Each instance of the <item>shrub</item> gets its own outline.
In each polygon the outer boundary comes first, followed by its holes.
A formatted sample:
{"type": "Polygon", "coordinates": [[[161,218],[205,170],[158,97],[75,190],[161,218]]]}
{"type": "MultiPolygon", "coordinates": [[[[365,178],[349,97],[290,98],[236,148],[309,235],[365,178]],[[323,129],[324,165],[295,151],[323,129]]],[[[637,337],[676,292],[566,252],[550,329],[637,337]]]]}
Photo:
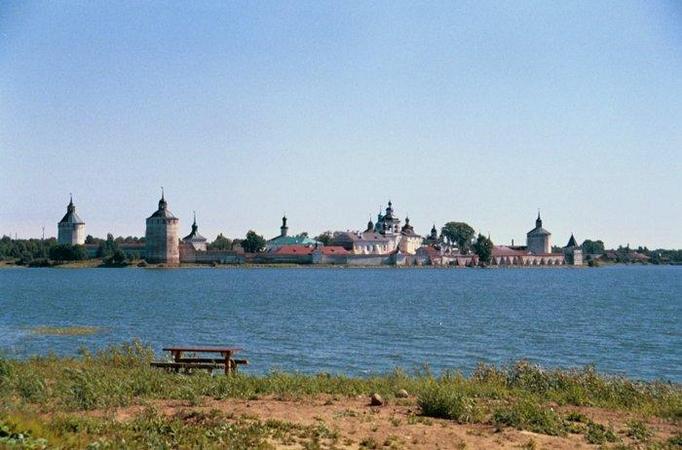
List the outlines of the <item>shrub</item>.
{"type": "Polygon", "coordinates": [[[369,437],[362,440],[359,445],[359,448],[364,449],[380,449],[380,444],[373,437],[369,437]]]}
{"type": "Polygon", "coordinates": [[[639,442],[645,442],[649,440],[653,435],[652,431],[641,421],[632,421],[627,424],[628,427],[626,432],[627,436],[639,442]]]}
{"type": "Polygon", "coordinates": [[[558,436],[566,434],[566,428],[561,418],[551,409],[544,408],[532,400],[527,399],[523,399],[508,407],[500,408],[494,411],[493,416],[493,423],[497,426],[510,426],[519,429],[532,431],[538,433],[558,436]]]}
{"type": "Polygon", "coordinates": [[[0,384],[2,384],[4,380],[6,380],[11,375],[12,369],[12,368],[9,362],[0,355],[0,384]]]}
{"type": "Polygon", "coordinates": [[[460,423],[469,423],[481,420],[482,414],[476,403],[476,400],[462,392],[455,389],[455,386],[433,384],[427,388],[418,395],[418,403],[422,411],[423,415],[427,416],[454,420],[460,423]]]}
{"type": "Polygon", "coordinates": [[[668,439],[668,443],[672,446],[676,446],[682,448],[682,433],[677,433],[676,435],[672,436],[668,439]]]}
{"type": "Polygon", "coordinates": [[[17,389],[22,398],[31,403],[39,403],[45,398],[46,390],[46,385],[44,380],[34,373],[25,373],[18,377],[17,376],[16,385],[17,389]]]}
{"type": "Polygon", "coordinates": [[[98,405],[98,395],[95,383],[83,370],[77,369],[67,369],[66,373],[68,381],[68,392],[69,396],[67,402],[70,407],[77,409],[87,410],[96,408],[98,405]]]}
{"type": "Polygon", "coordinates": [[[587,431],[585,436],[587,441],[592,444],[604,444],[607,442],[615,442],[617,438],[611,429],[607,428],[603,425],[593,422],[589,422],[587,425],[587,431]]]}
{"type": "Polygon", "coordinates": [[[50,248],[49,253],[50,259],[58,261],[74,261],[87,259],[88,255],[87,251],[83,245],[58,244],[50,248]]]}

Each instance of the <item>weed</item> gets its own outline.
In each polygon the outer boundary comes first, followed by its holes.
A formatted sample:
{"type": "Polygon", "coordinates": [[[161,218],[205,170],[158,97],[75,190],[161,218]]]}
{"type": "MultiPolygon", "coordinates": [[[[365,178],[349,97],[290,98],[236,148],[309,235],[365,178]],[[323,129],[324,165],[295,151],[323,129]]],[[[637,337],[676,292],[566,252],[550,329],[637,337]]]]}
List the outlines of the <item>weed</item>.
{"type": "Polygon", "coordinates": [[[21,375],[16,381],[16,388],[20,396],[25,400],[31,403],[39,403],[43,401],[46,395],[46,385],[44,380],[39,375],[29,372],[21,375]]]}
{"type": "Polygon", "coordinates": [[[630,421],[627,425],[626,435],[634,440],[638,442],[646,442],[653,436],[653,432],[641,421],[630,421]]]}
{"type": "Polygon", "coordinates": [[[587,423],[590,421],[589,420],[586,416],[581,413],[573,411],[566,416],[566,420],[570,422],[583,423],[587,423]]]}
{"type": "Polygon", "coordinates": [[[667,442],[671,446],[675,447],[682,448],[682,431],[681,433],[677,433],[676,435],[670,437],[667,442]]]}
{"type": "Polygon", "coordinates": [[[497,426],[509,426],[520,429],[551,435],[559,436],[566,434],[566,428],[561,418],[551,409],[545,408],[533,401],[528,399],[523,399],[507,407],[496,409],[493,414],[493,423],[497,426]]]}
{"type": "Polygon", "coordinates": [[[380,448],[380,446],[378,442],[372,437],[367,437],[362,440],[359,445],[360,449],[365,449],[372,450],[380,448]]]}
{"type": "Polygon", "coordinates": [[[432,417],[443,418],[454,420],[460,423],[469,423],[474,422],[480,419],[482,415],[474,399],[450,386],[446,385],[438,385],[434,384],[420,393],[418,397],[418,404],[421,409],[423,415],[432,417]]]}
{"type": "Polygon", "coordinates": [[[616,436],[610,428],[607,428],[603,425],[593,422],[589,422],[587,425],[587,430],[585,436],[587,441],[592,444],[604,444],[607,442],[616,442],[617,438],[616,436]]]}
{"type": "Polygon", "coordinates": [[[432,420],[427,417],[419,416],[415,415],[412,415],[408,416],[408,424],[413,425],[418,424],[422,424],[428,426],[434,425],[433,424],[433,420],[432,420]]]}
{"type": "Polygon", "coordinates": [[[32,328],[32,333],[36,334],[54,336],[81,336],[95,334],[101,332],[103,328],[91,326],[68,326],[62,327],[44,326],[32,328]]]}
{"type": "MultiPolygon", "coordinates": [[[[170,373],[150,368],[154,353],[138,341],[92,352],[85,350],[76,357],[45,356],[21,360],[0,359],[0,418],[15,419],[28,412],[41,413],[28,423],[18,423],[10,432],[47,440],[50,448],[139,448],[194,448],[198,447],[267,448],[278,442],[310,448],[327,447],[338,438],[323,426],[303,427],[259,421],[256,417],[244,417],[188,414],[165,418],[152,410],[122,423],[110,418],[86,418],[81,414],[69,416],[72,411],[95,410],[122,406],[155,404],[159,400],[183,400],[195,406],[205,398],[230,399],[254,399],[266,397],[296,399],[315,396],[336,401],[377,393],[390,400],[401,388],[415,394],[423,415],[410,414],[402,423],[432,425],[432,417],[441,417],[460,422],[491,422],[499,427],[507,426],[553,435],[569,432],[585,434],[587,441],[604,444],[618,441],[613,431],[592,422],[582,414],[573,411],[562,418],[546,405],[553,402],[565,405],[588,405],[645,416],[654,415],[675,420],[682,418],[682,387],[676,383],[642,382],[600,375],[591,367],[575,370],[548,370],[523,362],[504,367],[480,365],[469,378],[456,371],[445,371],[438,377],[426,369],[410,375],[398,370],[385,375],[353,378],[339,375],[272,372],[263,375],[209,376],[203,373],[188,375],[170,373]]],[[[625,431],[629,437],[652,448],[676,448],[682,436],[676,436],[666,443],[654,442],[645,426],[632,422],[625,431]]],[[[351,416],[371,423],[378,418],[364,409],[360,412],[349,410],[336,413],[335,417],[351,416]]],[[[389,422],[395,427],[402,425],[399,418],[389,416],[389,422]]]]}
{"type": "Polygon", "coordinates": [[[521,448],[525,450],[535,450],[538,448],[535,440],[531,438],[528,441],[521,445],[521,448]]]}

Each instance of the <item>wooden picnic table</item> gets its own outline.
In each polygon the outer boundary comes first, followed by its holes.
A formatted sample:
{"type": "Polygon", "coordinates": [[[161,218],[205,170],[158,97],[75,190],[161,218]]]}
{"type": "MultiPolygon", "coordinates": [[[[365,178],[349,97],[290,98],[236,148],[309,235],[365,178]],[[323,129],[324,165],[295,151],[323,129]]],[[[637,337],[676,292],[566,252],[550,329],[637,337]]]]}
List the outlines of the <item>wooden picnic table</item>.
{"type": "Polygon", "coordinates": [[[233,373],[235,371],[238,364],[248,364],[248,360],[241,360],[233,359],[233,355],[242,350],[242,348],[218,346],[173,346],[164,348],[161,350],[170,352],[173,358],[173,363],[165,363],[157,362],[152,364],[156,367],[164,367],[168,369],[190,369],[194,368],[211,370],[215,368],[223,367],[226,375],[233,373]],[[218,358],[192,357],[183,357],[183,353],[215,353],[221,356],[218,358]]]}

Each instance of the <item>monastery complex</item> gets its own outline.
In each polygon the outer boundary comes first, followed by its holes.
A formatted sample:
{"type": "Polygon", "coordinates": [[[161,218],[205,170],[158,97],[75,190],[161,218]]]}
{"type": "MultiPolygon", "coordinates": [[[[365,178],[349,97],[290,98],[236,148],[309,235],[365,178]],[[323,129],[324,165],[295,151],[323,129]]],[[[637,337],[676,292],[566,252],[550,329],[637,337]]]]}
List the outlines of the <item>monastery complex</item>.
{"type": "MultiPolygon", "coordinates": [[[[270,263],[327,264],[369,266],[390,265],[402,266],[425,265],[466,267],[479,265],[479,257],[471,251],[462,251],[455,246],[447,244],[440,238],[435,223],[426,237],[416,233],[408,217],[402,222],[395,212],[391,200],[386,209],[379,212],[375,223],[370,219],[363,231],[340,231],[334,233],[328,246],[305,235],[289,235],[287,216],[283,217],[279,235],[267,241],[263,253],[246,253],[240,248],[229,250],[209,250],[206,238],[199,234],[195,214],[190,233],[180,239],[180,220],[171,214],[163,192],[157,208],[147,219],[144,244],[121,244],[122,250],[138,252],[148,263],[175,266],[184,263],[270,263]]],[[[539,212],[534,227],[526,235],[526,246],[494,245],[492,251],[491,266],[550,266],[583,265],[582,251],[573,235],[561,252],[552,252],[551,233],[544,228],[539,212]]],[[[85,245],[85,222],[76,214],[76,209],[71,198],[66,214],[58,224],[58,240],[60,244],[85,245]]],[[[86,245],[90,253],[97,249],[91,245],[86,245]]]]}

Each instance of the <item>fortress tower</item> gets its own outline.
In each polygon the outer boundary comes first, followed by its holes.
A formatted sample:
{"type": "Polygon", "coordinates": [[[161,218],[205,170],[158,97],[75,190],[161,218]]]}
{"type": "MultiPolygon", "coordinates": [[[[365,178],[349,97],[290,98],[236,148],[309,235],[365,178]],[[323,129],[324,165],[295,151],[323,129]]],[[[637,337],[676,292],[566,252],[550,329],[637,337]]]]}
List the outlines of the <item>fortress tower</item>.
{"type": "Polygon", "coordinates": [[[167,208],[167,204],[162,189],[162,196],[159,202],[158,210],[146,219],[145,248],[145,258],[148,263],[163,263],[173,265],[179,264],[179,241],[178,237],[179,221],[167,208]]]}
{"type": "Polygon", "coordinates": [[[551,254],[551,243],[550,241],[551,233],[542,227],[542,220],[540,216],[540,212],[538,210],[538,216],[536,220],[536,227],[527,233],[527,248],[529,252],[536,255],[547,254],[551,254]]]}
{"type": "Polygon", "coordinates": [[[67,213],[58,224],[58,244],[79,245],[83,245],[85,242],[85,224],[77,214],[76,210],[71,197],[67,209],[67,213]]]}

